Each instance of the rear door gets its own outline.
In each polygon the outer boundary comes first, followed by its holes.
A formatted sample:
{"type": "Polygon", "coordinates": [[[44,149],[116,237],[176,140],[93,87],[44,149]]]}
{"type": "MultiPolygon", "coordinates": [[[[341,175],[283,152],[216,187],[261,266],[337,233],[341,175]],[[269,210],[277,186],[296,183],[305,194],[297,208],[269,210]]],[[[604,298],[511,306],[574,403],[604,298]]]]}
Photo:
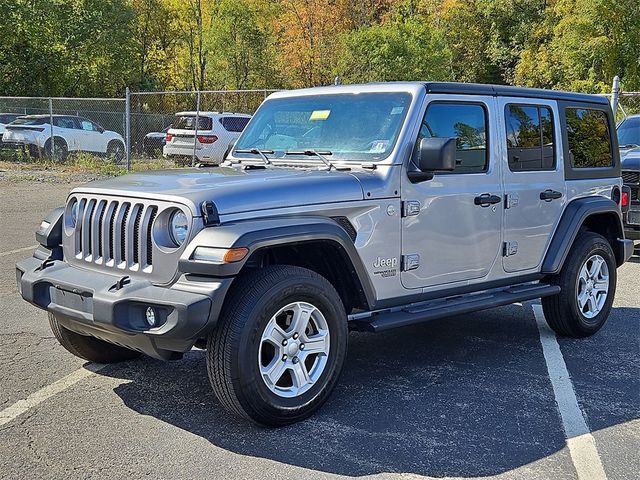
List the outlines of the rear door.
{"type": "Polygon", "coordinates": [[[54,117],[54,135],[61,137],[66,141],[68,150],[70,151],[83,150],[82,146],[84,142],[84,138],[82,130],[80,129],[80,125],[76,118],[61,116],[59,117],[54,117]]]}
{"type": "Polygon", "coordinates": [[[503,154],[503,175],[505,190],[503,265],[505,272],[519,272],[538,269],[566,201],[566,187],[564,179],[563,156],[560,146],[561,134],[557,104],[553,101],[503,97],[498,99],[498,107],[502,121],[500,138],[503,154]]]}

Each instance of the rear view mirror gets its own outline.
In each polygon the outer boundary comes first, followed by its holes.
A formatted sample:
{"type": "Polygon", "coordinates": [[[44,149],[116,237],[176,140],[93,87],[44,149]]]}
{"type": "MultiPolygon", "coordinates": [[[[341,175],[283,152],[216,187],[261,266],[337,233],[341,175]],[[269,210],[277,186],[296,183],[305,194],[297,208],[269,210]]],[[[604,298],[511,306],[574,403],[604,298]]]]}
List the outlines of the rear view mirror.
{"type": "Polygon", "coordinates": [[[427,138],[422,138],[417,149],[414,162],[418,167],[420,171],[408,172],[409,177],[412,182],[427,180],[433,178],[433,173],[441,171],[454,171],[456,163],[456,138],[447,138],[429,137],[427,138]]]}

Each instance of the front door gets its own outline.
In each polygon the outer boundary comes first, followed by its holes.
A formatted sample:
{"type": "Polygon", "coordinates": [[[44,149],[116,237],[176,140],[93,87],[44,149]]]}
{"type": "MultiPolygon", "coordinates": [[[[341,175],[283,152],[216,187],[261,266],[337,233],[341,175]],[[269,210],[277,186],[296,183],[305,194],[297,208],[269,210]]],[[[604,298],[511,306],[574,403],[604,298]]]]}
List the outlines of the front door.
{"type": "Polygon", "coordinates": [[[485,278],[501,253],[501,234],[503,195],[499,157],[495,149],[496,133],[491,126],[496,124],[494,97],[474,96],[430,95],[417,140],[424,137],[455,137],[457,144],[456,168],[453,172],[436,173],[433,179],[413,184],[404,174],[402,182],[403,214],[402,234],[403,270],[401,276],[404,288],[415,289],[485,278]]]}
{"type": "Polygon", "coordinates": [[[504,226],[505,255],[502,259],[505,272],[521,272],[538,268],[542,261],[553,231],[561,215],[566,196],[562,155],[559,139],[561,134],[556,103],[552,101],[533,100],[518,98],[498,98],[498,108],[503,114],[504,123],[500,137],[503,152],[503,174],[506,198],[504,216],[504,226]]]}

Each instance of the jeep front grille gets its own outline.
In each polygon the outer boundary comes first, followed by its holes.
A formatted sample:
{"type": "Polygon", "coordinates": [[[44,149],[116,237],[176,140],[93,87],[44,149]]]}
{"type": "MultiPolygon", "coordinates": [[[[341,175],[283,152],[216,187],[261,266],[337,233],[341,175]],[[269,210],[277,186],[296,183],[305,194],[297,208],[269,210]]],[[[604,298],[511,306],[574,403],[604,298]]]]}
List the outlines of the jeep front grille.
{"type": "Polygon", "coordinates": [[[623,183],[626,184],[640,184],[640,172],[628,171],[623,171],[621,175],[622,175],[623,183]]]}
{"type": "Polygon", "coordinates": [[[90,263],[131,271],[151,272],[153,267],[152,246],[151,241],[153,221],[158,213],[158,205],[113,199],[76,197],[79,203],[78,214],[73,240],[75,258],[90,263]]]}

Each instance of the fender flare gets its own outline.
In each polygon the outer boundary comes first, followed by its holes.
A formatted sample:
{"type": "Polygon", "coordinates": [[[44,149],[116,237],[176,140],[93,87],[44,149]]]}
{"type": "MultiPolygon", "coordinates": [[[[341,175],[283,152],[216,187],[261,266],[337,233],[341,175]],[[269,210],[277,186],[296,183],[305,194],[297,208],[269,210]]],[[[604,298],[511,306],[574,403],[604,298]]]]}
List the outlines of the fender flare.
{"type": "Polygon", "coordinates": [[[262,249],[276,246],[293,245],[321,241],[328,242],[336,246],[343,253],[345,261],[350,263],[349,268],[358,281],[368,305],[375,305],[376,294],[367,271],[357,251],[352,239],[344,228],[331,218],[316,216],[284,217],[259,220],[251,220],[208,227],[200,231],[189,244],[179,260],[179,272],[216,277],[227,277],[237,275],[254,253],[262,249]],[[216,264],[192,260],[193,253],[198,246],[207,246],[221,248],[230,248],[245,247],[249,249],[249,253],[242,261],[225,264],[216,264]]]}
{"type": "MultiPolygon", "coordinates": [[[[590,216],[601,214],[614,214],[618,220],[613,227],[618,240],[624,238],[622,221],[619,206],[609,198],[601,197],[586,197],[571,201],[564,210],[544,259],[541,270],[543,274],[555,274],[559,273],[565,261],[581,227],[590,216]]],[[[619,265],[624,262],[624,258],[620,261],[617,245],[611,245],[619,265]]]]}

